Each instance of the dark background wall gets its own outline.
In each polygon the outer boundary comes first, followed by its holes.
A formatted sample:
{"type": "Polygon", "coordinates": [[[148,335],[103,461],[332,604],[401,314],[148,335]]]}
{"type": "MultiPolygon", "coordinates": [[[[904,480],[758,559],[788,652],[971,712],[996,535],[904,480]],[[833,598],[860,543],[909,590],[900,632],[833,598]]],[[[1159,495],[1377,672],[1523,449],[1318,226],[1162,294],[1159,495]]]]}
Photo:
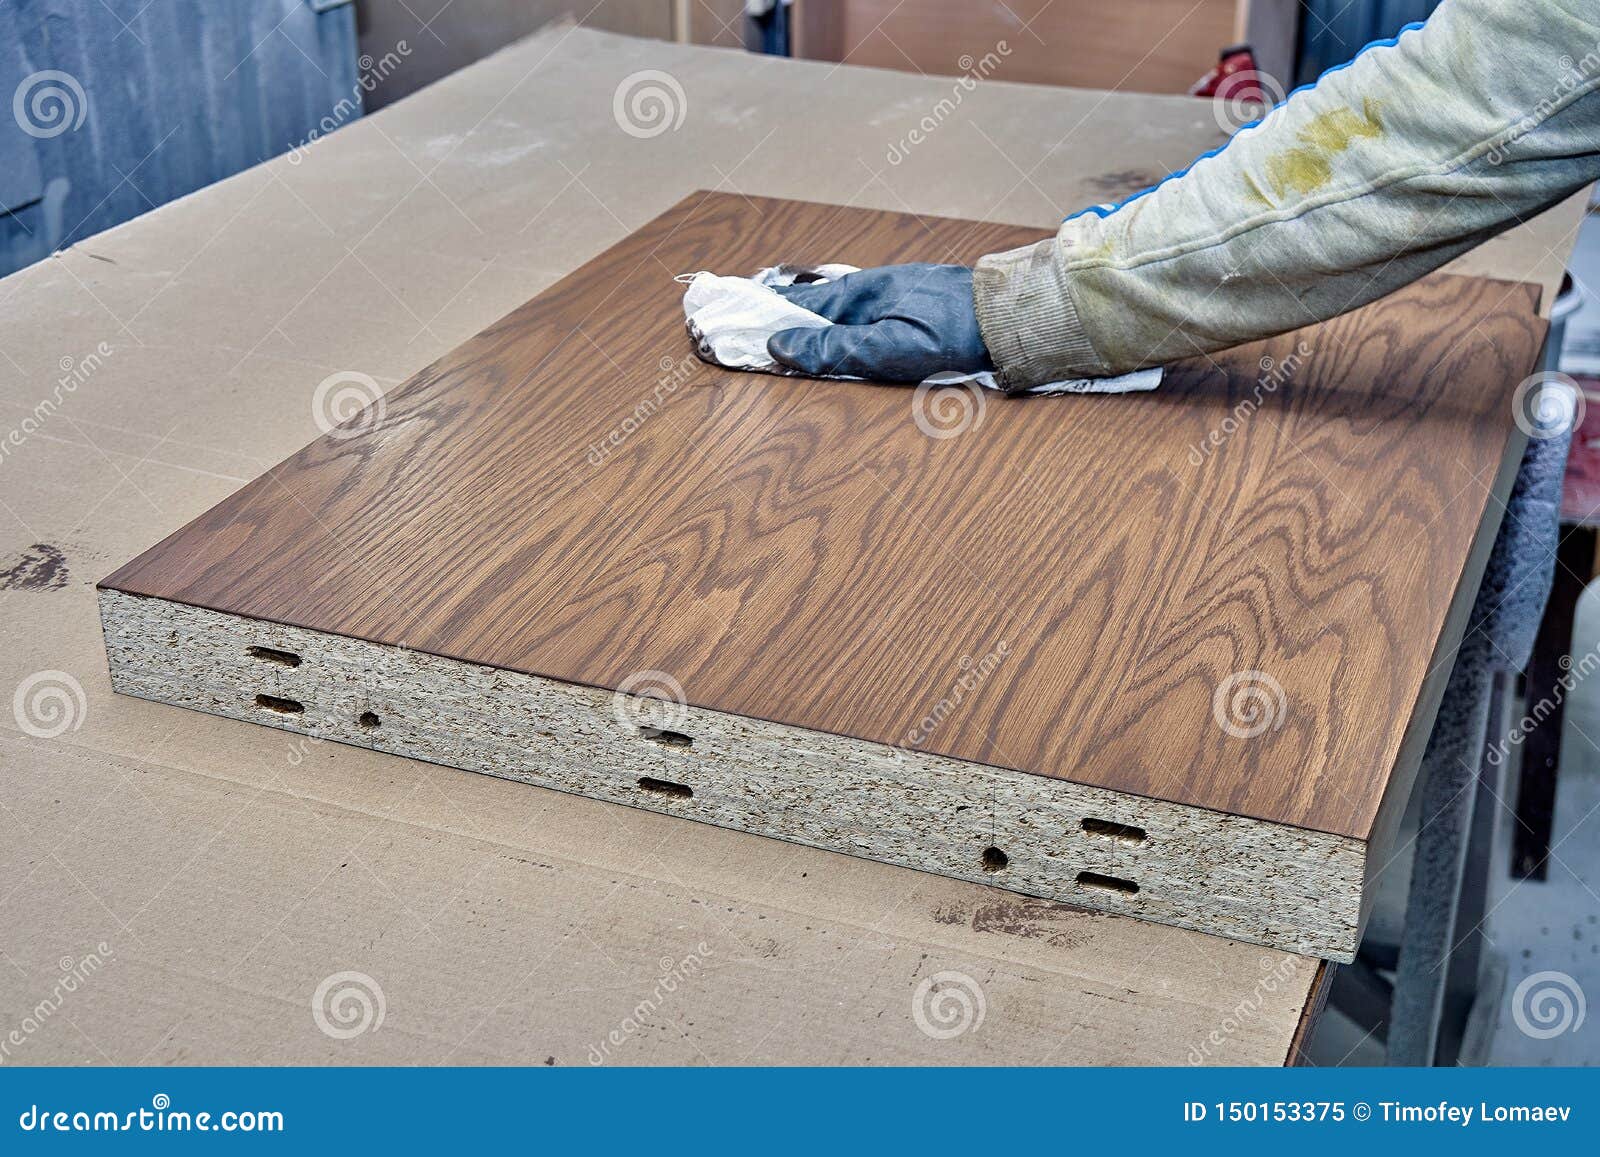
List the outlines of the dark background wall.
{"type": "Polygon", "coordinates": [[[1300,0],[1300,43],[1295,84],[1311,83],[1326,69],[1346,62],[1368,43],[1392,36],[1408,23],[1425,20],[1442,0],[1300,0]]]}
{"type": "Polygon", "coordinates": [[[0,0],[0,275],[296,145],[340,104],[360,110],[354,9],[344,0],[0,0]]]}

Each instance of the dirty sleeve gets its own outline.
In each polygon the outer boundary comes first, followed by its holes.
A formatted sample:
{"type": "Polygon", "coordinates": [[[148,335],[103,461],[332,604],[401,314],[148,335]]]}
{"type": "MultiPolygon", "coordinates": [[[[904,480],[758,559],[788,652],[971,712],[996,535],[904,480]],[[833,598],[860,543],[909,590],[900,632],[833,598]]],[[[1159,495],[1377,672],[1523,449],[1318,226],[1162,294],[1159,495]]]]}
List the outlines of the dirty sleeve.
{"type": "Polygon", "coordinates": [[[1053,237],[1034,245],[984,257],[976,267],[974,294],[981,328],[1004,387],[1015,390],[1048,380],[1120,374],[1259,339],[1339,315],[1393,291],[1570,195],[1600,175],[1600,5],[1569,0],[1506,4],[1501,0],[1450,0],[1425,24],[1414,25],[1304,87],[1185,170],[1119,204],[1090,207],[1068,218],[1053,237]]]}

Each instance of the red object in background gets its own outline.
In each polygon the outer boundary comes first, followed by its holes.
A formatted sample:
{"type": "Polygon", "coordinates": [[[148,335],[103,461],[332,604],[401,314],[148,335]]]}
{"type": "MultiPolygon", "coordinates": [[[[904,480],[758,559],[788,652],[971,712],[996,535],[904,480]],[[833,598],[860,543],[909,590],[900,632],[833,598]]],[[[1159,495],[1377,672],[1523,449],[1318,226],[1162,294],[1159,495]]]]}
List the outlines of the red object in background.
{"type": "Polygon", "coordinates": [[[1220,95],[1230,101],[1243,101],[1267,104],[1271,100],[1256,80],[1259,74],[1253,51],[1247,43],[1224,48],[1220,54],[1219,63],[1189,89],[1190,94],[1208,98],[1220,95]]]}
{"type": "Polygon", "coordinates": [[[1574,431],[1565,474],[1561,517],[1563,524],[1600,525],[1600,378],[1582,375],[1571,375],[1583,391],[1585,404],[1578,428],[1574,431]]]}

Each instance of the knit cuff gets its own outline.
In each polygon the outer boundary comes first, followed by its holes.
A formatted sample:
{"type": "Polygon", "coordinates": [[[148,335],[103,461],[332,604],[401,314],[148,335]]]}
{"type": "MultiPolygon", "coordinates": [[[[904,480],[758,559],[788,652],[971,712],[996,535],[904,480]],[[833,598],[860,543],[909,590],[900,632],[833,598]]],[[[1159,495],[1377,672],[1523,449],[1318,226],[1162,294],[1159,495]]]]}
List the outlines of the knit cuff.
{"type": "Polygon", "coordinates": [[[1056,239],[1050,238],[1030,246],[982,257],[974,271],[974,300],[981,333],[996,368],[999,384],[1010,392],[1049,382],[1106,375],[1106,367],[1095,352],[1080,321],[1055,252],[1056,239]]]}

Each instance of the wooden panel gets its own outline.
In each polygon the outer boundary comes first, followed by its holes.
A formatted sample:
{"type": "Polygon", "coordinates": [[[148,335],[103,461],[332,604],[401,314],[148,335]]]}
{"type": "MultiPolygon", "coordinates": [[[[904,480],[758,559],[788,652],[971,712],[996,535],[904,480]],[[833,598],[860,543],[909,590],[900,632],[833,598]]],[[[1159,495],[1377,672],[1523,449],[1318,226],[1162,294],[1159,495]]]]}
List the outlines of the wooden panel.
{"type": "Polygon", "coordinates": [[[809,58],[939,75],[971,73],[976,63],[996,53],[997,67],[980,73],[993,79],[1139,92],[1182,93],[1216,63],[1219,51],[1234,40],[1236,0],[1145,0],[1137,4],[1108,4],[1098,0],[841,0],[799,0],[796,13],[796,53],[809,58]]]}
{"type": "Polygon", "coordinates": [[[362,53],[380,61],[404,42],[403,64],[382,76],[363,96],[365,111],[376,111],[544,27],[564,21],[640,37],[671,39],[674,34],[674,0],[470,0],[357,0],[358,42],[362,53]]]}
{"type": "Polygon", "coordinates": [[[1172,368],[1161,391],[1132,397],[982,398],[981,417],[956,437],[930,437],[915,419],[916,391],[725,372],[690,359],[675,272],[750,269],[771,259],[964,260],[1039,236],[1013,227],[728,195],[697,193],[413,378],[353,427],[317,441],[105,580],[107,587],[603,688],[620,687],[642,670],[670,672],[692,705],[1365,840],[1432,662],[1512,434],[1510,391],[1532,367],[1541,332],[1533,287],[1438,275],[1333,323],[1172,368]],[[1273,689],[1269,727],[1218,726],[1213,697],[1241,679],[1273,689]]]}
{"type": "Polygon", "coordinates": [[[685,0],[684,7],[689,41],[695,44],[731,48],[744,48],[745,10],[743,0],[685,0]]]}

